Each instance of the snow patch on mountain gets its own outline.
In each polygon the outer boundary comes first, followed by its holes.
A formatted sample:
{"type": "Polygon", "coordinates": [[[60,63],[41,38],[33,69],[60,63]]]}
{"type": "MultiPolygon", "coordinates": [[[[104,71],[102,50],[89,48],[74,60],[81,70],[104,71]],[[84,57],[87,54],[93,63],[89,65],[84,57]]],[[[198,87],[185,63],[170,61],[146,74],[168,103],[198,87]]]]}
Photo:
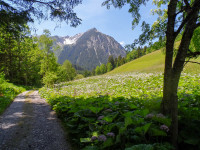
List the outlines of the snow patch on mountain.
{"type": "Polygon", "coordinates": [[[80,34],[76,34],[75,36],[70,37],[66,37],[64,40],[64,45],[69,45],[76,44],[76,41],[84,34],[82,33],[78,33],[80,34]]]}

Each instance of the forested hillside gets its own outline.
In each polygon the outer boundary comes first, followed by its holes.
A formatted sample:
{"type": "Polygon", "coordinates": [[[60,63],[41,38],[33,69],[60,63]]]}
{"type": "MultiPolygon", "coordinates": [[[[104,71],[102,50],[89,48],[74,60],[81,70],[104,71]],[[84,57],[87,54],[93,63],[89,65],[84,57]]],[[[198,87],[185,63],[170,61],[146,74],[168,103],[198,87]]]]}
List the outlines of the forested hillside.
{"type": "Polygon", "coordinates": [[[28,26],[24,26],[22,30],[17,29],[13,24],[3,25],[1,23],[0,30],[0,60],[0,72],[4,73],[6,79],[13,83],[23,85],[40,85],[45,84],[49,86],[55,83],[72,80],[76,75],[76,73],[70,62],[62,66],[58,64],[56,58],[54,54],[51,50],[53,45],[53,41],[50,36],[50,32],[47,30],[44,31],[44,34],[39,37],[40,38],[31,36],[28,26]]]}

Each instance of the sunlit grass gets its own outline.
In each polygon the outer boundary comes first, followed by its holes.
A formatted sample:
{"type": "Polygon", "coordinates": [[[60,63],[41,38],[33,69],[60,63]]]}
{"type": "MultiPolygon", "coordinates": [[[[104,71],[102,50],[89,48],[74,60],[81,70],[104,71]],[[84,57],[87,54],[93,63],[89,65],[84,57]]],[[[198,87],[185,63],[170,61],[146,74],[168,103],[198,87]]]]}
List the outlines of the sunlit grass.
{"type": "Polygon", "coordinates": [[[11,83],[9,83],[5,81],[2,79],[1,78],[0,89],[0,114],[4,112],[7,107],[11,104],[16,95],[26,90],[25,88],[17,86],[11,83]]]}
{"type": "MultiPolygon", "coordinates": [[[[136,72],[151,73],[160,72],[164,72],[165,54],[164,56],[163,50],[160,50],[156,51],[141,57],[125,64],[117,68],[116,68],[110,72],[106,73],[108,74],[112,74],[128,72],[136,72]]],[[[187,73],[191,73],[195,74],[200,72],[200,64],[190,63],[191,62],[187,63],[183,71],[183,72],[187,73]]],[[[191,59],[191,61],[195,61],[200,63],[200,57],[196,59],[191,59]]],[[[178,44],[179,43],[175,44],[178,45],[178,44]]]]}

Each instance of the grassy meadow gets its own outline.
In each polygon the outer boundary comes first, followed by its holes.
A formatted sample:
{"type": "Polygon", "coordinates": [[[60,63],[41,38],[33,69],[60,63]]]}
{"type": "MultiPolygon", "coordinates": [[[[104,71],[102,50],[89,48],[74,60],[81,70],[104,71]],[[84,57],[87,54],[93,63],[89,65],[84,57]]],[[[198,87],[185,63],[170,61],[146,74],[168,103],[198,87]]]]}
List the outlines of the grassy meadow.
{"type": "MultiPolygon", "coordinates": [[[[106,73],[108,74],[112,74],[128,72],[139,72],[150,73],[163,72],[164,70],[164,63],[165,56],[162,49],[157,51],[153,52],[149,54],[143,56],[130,62],[123,65],[117,68],[116,68],[110,72],[106,73]]],[[[200,64],[190,63],[191,62],[187,63],[183,71],[183,72],[188,73],[196,74],[200,73],[200,64]]],[[[198,59],[192,59],[189,61],[195,61],[200,63],[200,57],[196,58],[198,59]]]]}
{"type": "MultiPolygon", "coordinates": [[[[53,88],[49,88],[43,87],[40,91],[41,96],[45,98],[63,121],[64,125],[68,131],[73,145],[77,145],[74,149],[95,150],[107,149],[112,150],[142,150],[146,149],[151,150],[165,150],[172,149],[170,142],[170,124],[171,120],[166,116],[160,113],[160,105],[162,98],[163,77],[162,73],[126,73],[106,75],[91,77],[82,79],[60,84],[53,88]]],[[[200,131],[198,127],[200,123],[198,120],[200,116],[199,108],[200,106],[200,74],[187,74],[183,73],[179,85],[179,90],[178,94],[179,98],[179,123],[180,127],[179,132],[179,145],[185,148],[195,149],[200,147],[200,135],[192,134],[200,131]],[[192,129],[188,130],[190,125],[194,125],[192,129]],[[187,124],[188,120],[191,124],[187,124]]]]}

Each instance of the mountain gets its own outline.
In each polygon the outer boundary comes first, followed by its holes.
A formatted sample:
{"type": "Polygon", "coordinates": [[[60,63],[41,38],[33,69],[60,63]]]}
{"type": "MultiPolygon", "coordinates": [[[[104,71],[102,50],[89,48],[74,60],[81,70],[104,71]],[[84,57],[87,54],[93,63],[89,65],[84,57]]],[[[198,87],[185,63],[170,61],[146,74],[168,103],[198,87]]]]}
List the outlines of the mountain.
{"type": "Polygon", "coordinates": [[[100,32],[95,28],[89,30],[84,33],[80,33],[76,35],[71,37],[70,36],[60,37],[56,36],[52,37],[55,39],[56,44],[60,46],[59,50],[55,51],[55,53],[58,58],[58,63],[62,64],[66,59],[71,61],[72,64],[79,66],[85,69],[90,70],[94,69],[97,65],[101,65],[103,63],[107,63],[108,57],[111,55],[115,58],[119,56],[120,54],[123,58],[126,54],[126,53],[123,47],[113,38],[100,32]]]}

